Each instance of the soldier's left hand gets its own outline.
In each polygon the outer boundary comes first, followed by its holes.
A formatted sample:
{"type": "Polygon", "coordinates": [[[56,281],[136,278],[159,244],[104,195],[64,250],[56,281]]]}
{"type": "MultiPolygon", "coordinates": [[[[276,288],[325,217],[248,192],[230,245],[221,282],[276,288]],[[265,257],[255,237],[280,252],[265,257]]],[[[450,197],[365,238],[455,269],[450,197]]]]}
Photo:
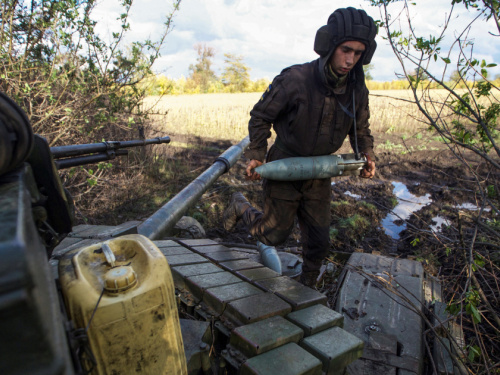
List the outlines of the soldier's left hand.
{"type": "Polygon", "coordinates": [[[362,170],[361,171],[360,176],[363,178],[373,178],[375,174],[376,169],[375,164],[376,163],[369,159],[368,159],[366,167],[362,170]]]}

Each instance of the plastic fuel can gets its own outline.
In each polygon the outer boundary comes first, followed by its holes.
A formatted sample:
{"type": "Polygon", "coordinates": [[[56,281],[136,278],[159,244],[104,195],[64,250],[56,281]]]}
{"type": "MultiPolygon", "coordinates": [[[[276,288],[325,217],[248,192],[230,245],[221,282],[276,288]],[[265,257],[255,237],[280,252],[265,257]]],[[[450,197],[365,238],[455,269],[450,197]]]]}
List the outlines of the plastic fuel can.
{"type": "Polygon", "coordinates": [[[79,329],[86,331],[92,355],[82,359],[83,366],[94,374],[187,374],[187,369],[172,277],[167,260],[155,245],[146,237],[139,235],[128,235],[68,252],[59,262],[59,277],[69,317],[79,329]],[[91,356],[95,358],[96,365],[92,364],[91,356]]]}

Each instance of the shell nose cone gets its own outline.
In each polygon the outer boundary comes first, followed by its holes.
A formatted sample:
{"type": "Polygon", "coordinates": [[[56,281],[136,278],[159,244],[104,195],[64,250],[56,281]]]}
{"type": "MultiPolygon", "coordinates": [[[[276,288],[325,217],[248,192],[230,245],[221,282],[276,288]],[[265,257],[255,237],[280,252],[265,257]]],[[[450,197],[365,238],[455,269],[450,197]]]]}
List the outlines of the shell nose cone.
{"type": "Polygon", "coordinates": [[[275,247],[266,245],[258,241],[257,242],[258,248],[261,258],[263,264],[267,267],[271,269],[280,274],[282,274],[282,270],[281,261],[275,247]]]}

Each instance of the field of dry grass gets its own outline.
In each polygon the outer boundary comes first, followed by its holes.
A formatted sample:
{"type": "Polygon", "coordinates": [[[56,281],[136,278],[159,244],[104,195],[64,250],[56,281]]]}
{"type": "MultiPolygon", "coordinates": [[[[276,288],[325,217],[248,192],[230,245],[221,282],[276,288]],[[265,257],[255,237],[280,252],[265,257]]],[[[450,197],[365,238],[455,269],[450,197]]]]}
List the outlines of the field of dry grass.
{"type": "Polygon", "coordinates": [[[151,116],[153,126],[158,130],[171,134],[181,134],[223,140],[239,141],[248,134],[247,128],[250,110],[260,97],[261,93],[237,93],[235,94],[204,94],[169,96],[165,96],[160,99],[156,97],[148,97],[145,101],[145,108],[152,107],[158,114],[151,116]]]}
{"type": "MultiPolygon", "coordinates": [[[[261,93],[240,93],[236,94],[208,94],[188,95],[156,97],[148,97],[145,102],[145,108],[153,107],[158,114],[152,116],[154,126],[157,130],[171,134],[188,134],[194,136],[224,140],[239,141],[247,135],[247,126],[249,118],[249,113],[253,106],[260,99],[261,93]]],[[[417,107],[405,100],[410,99],[411,92],[407,90],[390,90],[386,91],[375,91],[370,95],[371,127],[374,133],[391,133],[414,134],[426,126],[417,120],[422,118],[417,107]]]]}

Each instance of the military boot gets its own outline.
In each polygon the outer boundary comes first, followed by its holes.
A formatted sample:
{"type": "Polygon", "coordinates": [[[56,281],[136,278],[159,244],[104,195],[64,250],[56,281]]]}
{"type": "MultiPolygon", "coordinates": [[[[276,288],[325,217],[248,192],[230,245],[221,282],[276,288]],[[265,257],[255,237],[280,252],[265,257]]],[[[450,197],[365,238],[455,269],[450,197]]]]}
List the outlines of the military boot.
{"type": "Polygon", "coordinates": [[[232,230],[235,226],[240,217],[241,217],[247,208],[251,207],[251,205],[246,199],[241,192],[235,192],[232,196],[229,204],[223,214],[223,224],[224,228],[228,231],[232,230]]]}
{"type": "Polygon", "coordinates": [[[308,287],[313,288],[316,286],[317,280],[318,277],[320,272],[319,270],[314,270],[316,271],[301,272],[299,282],[308,287]]]}

